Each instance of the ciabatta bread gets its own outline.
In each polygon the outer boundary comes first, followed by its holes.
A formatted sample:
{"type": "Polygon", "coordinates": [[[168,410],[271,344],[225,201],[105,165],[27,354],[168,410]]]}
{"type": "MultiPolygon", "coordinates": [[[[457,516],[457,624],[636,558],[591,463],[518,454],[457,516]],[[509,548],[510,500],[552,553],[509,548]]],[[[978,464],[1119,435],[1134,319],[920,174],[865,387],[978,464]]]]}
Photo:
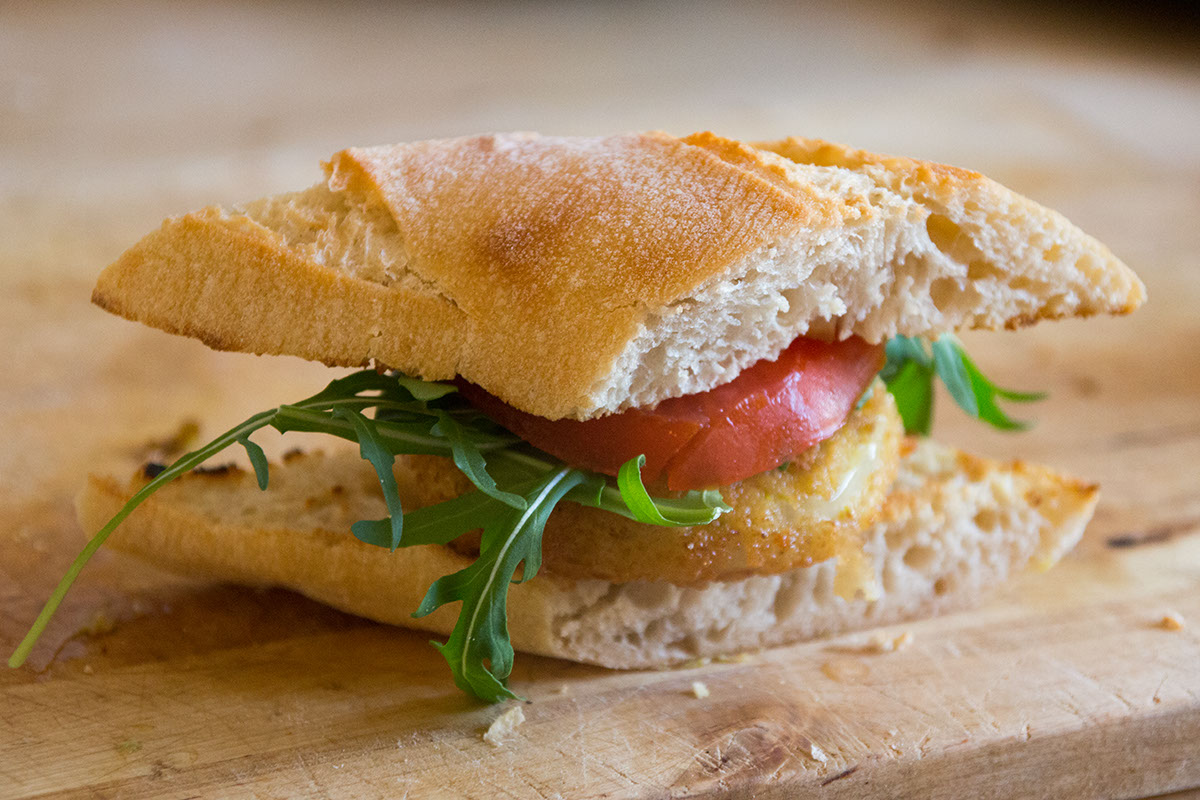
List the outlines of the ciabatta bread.
{"type": "Polygon", "coordinates": [[[326,183],[231,209],[211,208],[166,222],[102,273],[92,299],[108,310],[224,349],[294,355],[342,366],[377,362],[429,379],[466,378],[520,409],[549,418],[584,418],[713,388],[762,358],[772,358],[799,335],[840,338],[856,334],[876,343],[894,334],[925,335],[964,328],[1012,327],[1050,318],[1131,311],[1145,297],[1141,282],[1108,249],[1054,213],[971,171],[798,140],[754,147],[703,133],[680,139],[659,132],[592,138],[494,135],[345,151],[328,163],[326,183]]]}
{"type": "MultiPolygon", "coordinates": [[[[684,587],[661,581],[612,582],[563,578],[545,569],[533,580],[509,587],[508,628],[516,649],[618,668],[661,666],[919,617],[975,603],[989,590],[1026,567],[1047,568],[1077,541],[1096,503],[1096,488],[1020,462],[1004,464],[975,458],[935,444],[912,442],[878,520],[864,532],[873,598],[842,599],[836,591],[834,561],[777,574],[684,587]]],[[[471,560],[444,546],[420,546],[392,552],[358,542],[348,531],[353,522],[386,514],[375,472],[354,452],[294,457],[272,469],[271,489],[260,493],[253,475],[239,470],[185,475],[153,496],[113,534],[109,545],[170,569],[248,584],[288,587],[343,610],[381,621],[447,634],[455,624],[455,606],[416,620],[411,616],[431,582],[466,566],[471,560]]],[[[86,530],[95,530],[112,516],[139,486],[93,476],[79,502],[80,518],[86,530]]],[[[411,459],[400,456],[395,470],[406,503],[412,504],[415,490],[411,459]]]]}

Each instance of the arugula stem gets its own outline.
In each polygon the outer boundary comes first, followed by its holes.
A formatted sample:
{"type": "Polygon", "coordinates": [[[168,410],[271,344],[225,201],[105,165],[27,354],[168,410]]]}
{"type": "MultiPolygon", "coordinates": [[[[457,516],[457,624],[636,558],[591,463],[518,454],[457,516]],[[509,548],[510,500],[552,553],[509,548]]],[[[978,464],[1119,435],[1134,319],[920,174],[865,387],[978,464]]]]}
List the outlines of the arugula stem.
{"type": "MultiPolygon", "coordinates": [[[[283,431],[292,430],[325,433],[353,442],[358,442],[358,436],[353,425],[344,419],[337,418],[300,404],[279,407],[275,426],[283,431]]],[[[450,457],[453,449],[445,439],[429,434],[419,433],[406,429],[405,424],[392,422],[385,418],[374,421],[382,439],[392,444],[396,453],[418,453],[450,457]]],[[[512,436],[493,435],[475,444],[480,451],[489,452],[509,447],[518,440],[512,436]]],[[[428,427],[432,427],[435,420],[431,416],[428,427]]],[[[328,402],[322,406],[336,405],[328,402]]],[[[347,402],[338,405],[352,405],[347,402]]]]}
{"type": "Polygon", "coordinates": [[[139,490],[126,504],[85,546],[72,563],[46,603],[28,632],[8,660],[8,666],[14,668],[22,665],[76,578],[94,554],[104,543],[112,532],[142,503],[162,486],[233,444],[240,438],[266,426],[274,416],[275,410],[270,410],[256,415],[218,437],[204,447],[182,457],[139,490]]]}

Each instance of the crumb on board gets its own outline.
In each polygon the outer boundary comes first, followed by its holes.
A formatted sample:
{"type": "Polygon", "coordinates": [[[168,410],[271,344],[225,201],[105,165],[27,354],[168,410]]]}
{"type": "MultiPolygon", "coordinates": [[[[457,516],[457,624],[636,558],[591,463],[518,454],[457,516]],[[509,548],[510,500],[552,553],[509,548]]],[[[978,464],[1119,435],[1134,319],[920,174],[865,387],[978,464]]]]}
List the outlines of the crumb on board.
{"type": "Polygon", "coordinates": [[[694,697],[698,699],[706,698],[710,696],[710,691],[705,683],[698,681],[693,681],[691,684],[691,692],[694,697]]]}
{"type": "Polygon", "coordinates": [[[718,655],[713,659],[718,663],[745,663],[751,660],[751,654],[747,652],[737,652],[739,653],[724,655],[718,655]]]}
{"type": "Polygon", "coordinates": [[[86,624],[78,630],[77,634],[92,636],[99,636],[113,632],[116,626],[116,622],[104,611],[97,611],[86,624]]]}
{"type": "Polygon", "coordinates": [[[662,670],[693,669],[708,666],[714,664],[730,664],[745,663],[751,660],[752,654],[748,652],[737,652],[737,653],[698,657],[674,666],[663,666],[657,668],[662,670]]]}
{"type": "Polygon", "coordinates": [[[483,736],[483,740],[494,747],[501,747],[503,738],[513,733],[516,727],[525,721],[525,716],[521,705],[516,705],[504,711],[492,722],[483,736]]]}
{"type": "Polygon", "coordinates": [[[82,669],[83,673],[89,675],[94,674],[94,669],[90,663],[84,665],[82,669]]]}
{"type": "Polygon", "coordinates": [[[824,764],[828,762],[828,756],[823,749],[816,744],[809,741],[809,754],[811,758],[819,763],[824,764]]]}
{"type": "Polygon", "coordinates": [[[1170,631],[1179,631],[1184,629],[1186,624],[1184,617],[1179,613],[1175,611],[1167,611],[1158,623],[1158,627],[1170,631]]]}
{"type": "Polygon", "coordinates": [[[895,637],[883,631],[877,631],[871,638],[864,650],[874,653],[887,653],[899,651],[912,643],[914,637],[911,631],[904,631],[895,637]]]}

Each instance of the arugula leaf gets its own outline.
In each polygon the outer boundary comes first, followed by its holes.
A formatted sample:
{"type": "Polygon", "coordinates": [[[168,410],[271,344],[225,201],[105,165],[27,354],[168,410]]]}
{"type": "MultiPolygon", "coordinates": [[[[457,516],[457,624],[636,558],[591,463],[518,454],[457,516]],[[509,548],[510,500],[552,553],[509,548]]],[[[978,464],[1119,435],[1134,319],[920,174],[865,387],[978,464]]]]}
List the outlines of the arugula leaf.
{"type": "Polygon", "coordinates": [[[943,336],[932,343],[931,347],[933,354],[936,371],[942,380],[952,398],[969,416],[979,417],[979,407],[973,388],[961,357],[961,352],[954,341],[943,336]]]}
{"type": "Polygon", "coordinates": [[[354,426],[360,446],[360,455],[373,466],[379,479],[389,515],[387,519],[358,521],[351,526],[352,533],[362,541],[375,541],[385,528],[390,532],[390,546],[393,551],[400,546],[403,530],[403,511],[393,468],[396,455],[389,450],[381,438],[373,422],[360,413],[340,406],[333,411],[334,416],[347,420],[354,426]]]}
{"type": "Polygon", "coordinates": [[[462,426],[448,413],[443,411],[438,414],[438,419],[433,431],[442,436],[450,443],[453,461],[459,470],[483,493],[518,510],[525,510],[527,501],[521,496],[501,490],[488,472],[484,455],[465,432],[462,426]]]}
{"type": "Polygon", "coordinates": [[[249,434],[238,437],[237,441],[245,450],[254,470],[259,489],[264,490],[268,489],[269,475],[269,465],[264,452],[261,447],[249,439],[249,434]]]}
{"type": "Polygon", "coordinates": [[[448,500],[405,513],[405,536],[402,546],[406,547],[430,544],[445,545],[469,531],[482,529],[497,512],[497,501],[479,491],[473,491],[448,500]]]}
{"type": "Polygon", "coordinates": [[[1000,397],[1009,401],[1025,403],[1042,400],[1048,395],[1044,392],[1021,392],[1000,388],[987,379],[960,347],[958,351],[978,405],[978,416],[996,428],[1008,430],[1023,430],[1029,428],[1032,423],[1010,419],[996,404],[995,398],[1000,397]]]}
{"type": "Polygon", "coordinates": [[[932,362],[922,340],[916,337],[895,336],[885,344],[886,361],[885,366],[880,370],[879,377],[886,383],[890,383],[907,363],[912,362],[928,367],[932,362]]]}
{"type": "Polygon", "coordinates": [[[622,499],[632,513],[635,520],[648,524],[677,526],[708,524],[720,513],[731,511],[717,492],[714,496],[706,492],[698,492],[702,508],[672,507],[665,503],[657,502],[650,497],[642,481],[640,473],[646,462],[645,455],[640,455],[620,466],[617,481],[622,499]]]}
{"type": "Polygon", "coordinates": [[[625,463],[619,468],[617,482],[622,498],[636,519],[659,524],[667,524],[668,520],[654,504],[645,488],[641,478],[641,470],[647,461],[644,455],[639,456],[625,463]]]}
{"type": "Polygon", "coordinates": [[[392,373],[386,377],[407,391],[413,399],[423,402],[432,401],[457,392],[457,388],[451,384],[443,383],[429,382],[398,373],[392,373]]]}
{"type": "Polygon", "coordinates": [[[917,433],[928,436],[931,428],[934,401],[933,382],[934,372],[933,368],[915,361],[909,361],[901,367],[896,375],[886,386],[896,400],[898,410],[903,421],[906,433],[917,433]]]}
{"type": "MultiPolygon", "coordinates": [[[[429,413],[415,420],[398,420],[386,417],[374,420],[374,430],[393,453],[451,456],[450,444],[431,431],[436,415],[429,413]]],[[[270,425],[282,433],[297,431],[324,433],[357,443],[357,431],[349,421],[335,417],[331,410],[297,405],[281,405],[275,412],[270,425]]],[[[509,433],[479,430],[473,434],[476,447],[485,452],[507,448],[521,441],[509,433]]],[[[380,411],[395,411],[395,405],[382,400],[360,399],[354,402],[338,401],[327,403],[331,408],[341,406],[362,410],[373,405],[380,411]]]]}
{"type": "Polygon", "coordinates": [[[411,397],[411,393],[400,392],[400,386],[393,376],[382,374],[373,370],[362,370],[332,381],[320,392],[295,406],[319,406],[325,403],[355,397],[366,391],[377,391],[384,397],[394,400],[403,400],[411,397]]]}
{"type": "Polygon", "coordinates": [[[461,601],[462,605],[455,628],[444,644],[433,643],[451,667],[455,682],[460,688],[490,702],[519,697],[503,683],[511,672],[514,654],[507,628],[506,603],[508,583],[528,580],[536,574],[541,562],[541,539],[546,520],[557,502],[574,486],[586,480],[586,474],[565,467],[549,473],[526,495],[527,507],[523,510],[500,505],[483,529],[479,557],[473,564],[454,574],[440,578],[431,586],[414,616],[424,616],[448,603],[461,601]],[[515,579],[516,569],[525,564],[521,579],[515,579]]]}
{"type": "Polygon", "coordinates": [[[987,379],[967,355],[961,344],[954,336],[947,334],[932,342],[932,356],[920,338],[896,336],[886,344],[887,362],[880,375],[895,398],[907,432],[928,435],[931,426],[934,402],[933,382],[935,377],[940,378],[957,405],[969,415],[1000,429],[1010,430],[1025,429],[1030,423],[1012,420],[996,404],[997,397],[1016,402],[1030,402],[1046,398],[1045,393],[1026,393],[1000,388],[987,379]]]}
{"type": "Polygon", "coordinates": [[[718,490],[692,491],[686,492],[677,497],[664,498],[656,497],[651,498],[659,514],[640,517],[631,509],[625,496],[620,490],[605,483],[599,486],[589,483],[577,487],[565,498],[579,504],[597,508],[648,524],[679,526],[703,525],[712,522],[722,514],[732,510],[724,501],[718,490]],[[653,521],[659,517],[666,519],[666,523],[653,521]]]}

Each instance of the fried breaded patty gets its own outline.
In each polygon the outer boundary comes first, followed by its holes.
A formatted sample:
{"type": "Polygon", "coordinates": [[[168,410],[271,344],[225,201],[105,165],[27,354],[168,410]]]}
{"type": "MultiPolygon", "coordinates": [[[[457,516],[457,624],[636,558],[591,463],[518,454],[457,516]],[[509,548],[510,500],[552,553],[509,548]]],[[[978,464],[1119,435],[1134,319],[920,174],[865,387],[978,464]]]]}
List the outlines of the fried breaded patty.
{"type": "MultiPolygon", "coordinates": [[[[720,489],[733,510],[707,526],[668,528],[643,524],[609,513],[564,501],[554,510],[545,527],[542,570],[575,579],[595,578],[616,582],[636,580],[664,580],[681,585],[781,572],[841,556],[852,573],[854,557],[859,552],[860,532],[875,519],[898,469],[903,426],[890,394],[878,383],[868,400],[850,415],[842,429],[789,464],[720,489]]],[[[418,478],[419,505],[443,501],[471,487],[447,458],[410,457],[418,478]]],[[[477,553],[479,537],[477,533],[458,538],[451,546],[466,555],[477,553]]]]}

